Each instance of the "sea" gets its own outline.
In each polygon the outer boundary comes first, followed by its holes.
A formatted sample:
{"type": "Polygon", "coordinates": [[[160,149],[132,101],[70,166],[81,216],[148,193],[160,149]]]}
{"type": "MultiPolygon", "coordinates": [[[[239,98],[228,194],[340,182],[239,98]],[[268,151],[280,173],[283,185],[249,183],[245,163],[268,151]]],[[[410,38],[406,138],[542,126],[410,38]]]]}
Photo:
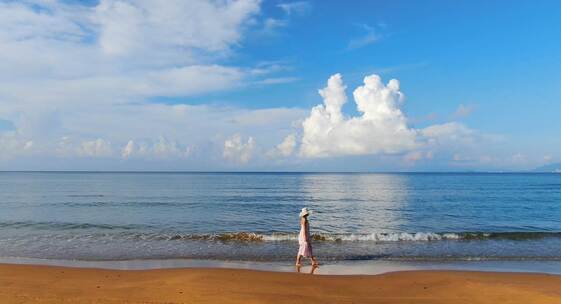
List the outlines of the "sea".
{"type": "Polygon", "coordinates": [[[29,259],[68,261],[160,261],[173,260],[293,263],[298,248],[299,212],[304,206],[312,210],[310,221],[314,253],[323,264],[359,261],[423,262],[540,261],[561,266],[561,174],[533,173],[205,173],[179,172],[0,172],[0,260],[29,259]]]}

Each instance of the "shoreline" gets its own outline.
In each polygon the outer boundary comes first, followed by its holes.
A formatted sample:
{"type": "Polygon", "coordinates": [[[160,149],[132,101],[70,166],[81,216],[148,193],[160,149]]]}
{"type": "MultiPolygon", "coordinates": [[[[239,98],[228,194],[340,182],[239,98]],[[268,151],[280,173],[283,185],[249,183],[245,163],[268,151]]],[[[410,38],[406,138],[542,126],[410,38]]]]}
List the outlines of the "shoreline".
{"type": "MultiPolygon", "coordinates": [[[[561,261],[555,260],[514,260],[436,261],[400,261],[378,260],[343,261],[320,261],[321,267],[314,273],[320,275],[375,275],[400,271],[467,271],[490,272],[521,273],[533,273],[561,275],[561,261]]],[[[61,260],[30,258],[0,257],[0,265],[26,265],[64,267],[90,269],[119,270],[150,270],[173,269],[222,269],[268,271],[273,272],[295,272],[295,266],[289,261],[278,262],[248,261],[189,259],[152,259],[130,260],[96,261],[72,260],[61,260]]],[[[305,262],[304,266],[308,266],[305,262]]]]}
{"type": "Polygon", "coordinates": [[[559,303],[561,299],[561,276],[542,274],[451,271],[404,271],[373,275],[310,275],[293,273],[232,269],[201,268],[134,270],[115,270],[48,266],[0,264],[0,302],[5,303],[202,303],[349,303],[482,303],[559,303]]]}

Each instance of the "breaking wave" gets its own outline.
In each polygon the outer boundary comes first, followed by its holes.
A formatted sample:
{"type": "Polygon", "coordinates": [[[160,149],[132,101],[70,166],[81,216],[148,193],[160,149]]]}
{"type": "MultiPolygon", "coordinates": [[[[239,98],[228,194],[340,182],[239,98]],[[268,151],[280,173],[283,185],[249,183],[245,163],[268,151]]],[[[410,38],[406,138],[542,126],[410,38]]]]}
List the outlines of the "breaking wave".
{"type": "MultiPolygon", "coordinates": [[[[28,229],[32,231],[39,231],[47,236],[54,237],[67,237],[69,233],[72,238],[105,239],[155,240],[153,241],[172,240],[216,241],[227,242],[294,242],[298,240],[298,234],[289,232],[275,232],[271,233],[251,232],[191,233],[187,233],[165,229],[159,229],[155,226],[149,225],[127,224],[120,225],[104,224],[61,222],[11,221],[0,222],[0,229],[28,229]]],[[[541,232],[536,232],[397,232],[353,233],[348,234],[326,233],[317,233],[312,235],[312,240],[316,242],[411,242],[454,241],[469,241],[504,240],[519,241],[536,240],[548,238],[561,238],[561,232],[541,232]]]]}
{"type": "MultiPolygon", "coordinates": [[[[477,240],[517,240],[521,241],[548,238],[561,238],[561,232],[501,232],[497,233],[475,232],[451,233],[434,233],[428,232],[404,233],[382,233],[360,234],[312,234],[312,240],[318,242],[354,242],[358,241],[369,242],[424,242],[448,240],[470,241],[477,240]]],[[[231,242],[289,242],[298,240],[298,234],[294,233],[277,233],[265,234],[249,232],[234,232],[230,233],[204,234],[167,234],[143,235],[142,238],[153,238],[161,240],[199,240],[231,242]]]]}

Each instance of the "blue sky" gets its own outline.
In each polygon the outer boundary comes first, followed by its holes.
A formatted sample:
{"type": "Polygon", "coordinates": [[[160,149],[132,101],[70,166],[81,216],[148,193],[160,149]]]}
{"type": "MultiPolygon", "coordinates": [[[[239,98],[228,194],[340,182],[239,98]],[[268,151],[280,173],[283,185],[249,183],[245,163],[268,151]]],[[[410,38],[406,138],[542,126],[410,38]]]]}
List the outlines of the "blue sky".
{"type": "Polygon", "coordinates": [[[561,4],[557,1],[522,2],[518,1],[171,1],[28,1],[0,1],[0,74],[4,85],[0,89],[0,170],[204,170],[359,171],[392,171],[525,170],[561,160],[561,142],[557,133],[561,128],[561,23],[561,4]],[[352,92],[359,87],[362,94],[356,102],[352,92]],[[399,85],[389,85],[390,79],[397,79],[399,85]]]}

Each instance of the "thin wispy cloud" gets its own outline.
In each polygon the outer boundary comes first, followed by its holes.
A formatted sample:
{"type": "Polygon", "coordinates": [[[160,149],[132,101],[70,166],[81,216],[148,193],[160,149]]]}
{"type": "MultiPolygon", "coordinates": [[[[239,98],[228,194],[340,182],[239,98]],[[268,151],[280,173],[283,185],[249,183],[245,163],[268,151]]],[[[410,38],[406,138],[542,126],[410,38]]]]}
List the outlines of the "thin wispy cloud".
{"type": "Polygon", "coordinates": [[[271,33],[275,33],[275,31],[281,28],[288,26],[289,22],[288,19],[282,19],[268,18],[264,21],[263,28],[263,32],[271,34],[271,33]]]}
{"type": "Polygon", "coordinates": [[[297,1],[295,2],[286,2],[278,4],[277,6],[281,9],[288,15],[300,14],[304,14],[308,12],[311,8],[312,7],[310,3],[306,1],[297,1]]]}
{"type": "Polygon", "coordinates": [[[364,32],[361,36],[351,39],[348,44],[346,50],[353,50],[365,47],[379,41],[383,36],[381,32],[384,26],[373,27],[366,24],[362,24],[357,26],[364,32]]]}
{"type": "Polygon", "coordinates": [[[464,118],[469,116],[474,112],[475,108],[475,106],[473,105],[468,105],[460,104],[457,109],[452,115],[453,118],[456,119],[464,118]]]}
{"type": "Polygon", "coordinates": [[[300,17],[308,13],[311,9],[311,4],[305,1],[301,1],[299,2],[289,2],[277,4],[276,8],[282,11],[283,16],[275,18],[271,17],[267,18],[263,21],[263,27],[260,34],[269,35],[274,35],[278,34],[280,30],[289,26],[291,22],[294,17],[300,17]]]}
{"type": "Polygon", "coordinates": [[[276,78],[268,78],[261,80],[260,80],[256,83],[261,84],[271,85],[274,84],[280,84],[291,83],[299,80],[301,78],[295,77],[278,77],[276,78]]]}

